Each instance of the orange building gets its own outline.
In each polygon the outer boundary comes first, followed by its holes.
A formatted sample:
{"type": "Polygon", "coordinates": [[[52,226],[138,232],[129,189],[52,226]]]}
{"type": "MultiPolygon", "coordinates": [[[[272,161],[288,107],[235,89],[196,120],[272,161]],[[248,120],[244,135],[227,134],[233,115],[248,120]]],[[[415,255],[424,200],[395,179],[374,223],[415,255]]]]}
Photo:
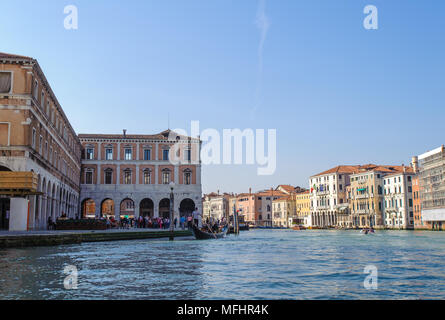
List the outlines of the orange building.
{"type": "Polygon", "coordinates": [[[21,172],[33,172],[37,177],[36,193],[17,198],[7,195],[0,198],[0,228],[14,230],[32,230],[45,229],[49,218],[54,220],[64,214],[73,217],[77,214],[78,210],[81,144],[75,132],[67,118],[37,60],[30,57],[0,53],[0,171],[21,172]],[[16,203],[19,209],[25,207],[29,208],[29,217],[25,210],[14,211],[16,203]]]}

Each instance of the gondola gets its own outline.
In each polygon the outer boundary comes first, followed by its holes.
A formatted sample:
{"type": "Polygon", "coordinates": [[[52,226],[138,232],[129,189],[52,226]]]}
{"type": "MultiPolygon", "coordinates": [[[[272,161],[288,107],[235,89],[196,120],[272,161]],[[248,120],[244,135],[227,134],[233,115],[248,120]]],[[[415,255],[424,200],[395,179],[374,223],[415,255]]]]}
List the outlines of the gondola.
{"type": "Polygon", "coordinates": [[[227,225],[223,228],[221,232],[207,232],[200,230],[197,226],[193,224],[192,226],[192,230],[194,235],[197,240],[217,239],[223,238],[226,236],[228,229],[227,225]]]}

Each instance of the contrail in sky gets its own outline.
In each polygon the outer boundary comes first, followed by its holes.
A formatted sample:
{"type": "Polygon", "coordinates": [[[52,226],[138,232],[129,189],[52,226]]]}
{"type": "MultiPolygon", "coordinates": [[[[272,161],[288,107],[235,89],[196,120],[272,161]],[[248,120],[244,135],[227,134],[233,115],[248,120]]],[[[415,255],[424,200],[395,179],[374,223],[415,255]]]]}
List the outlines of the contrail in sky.
{"type": "Polygon", "coordinates": [[[269,20],[266,14],[266,0],[259,0],[256,18],[255,23],[260,33],[260,40],[258,48],[258,72],[257,85],[255,97],[255,101],[254,106],[251,111],[251,116],[253,119],[258,108],[260,103],[260,95],[262,82],[263,64],[263,56],[264,46],[267,36],[268,31],[270,26],[269,20]]]}

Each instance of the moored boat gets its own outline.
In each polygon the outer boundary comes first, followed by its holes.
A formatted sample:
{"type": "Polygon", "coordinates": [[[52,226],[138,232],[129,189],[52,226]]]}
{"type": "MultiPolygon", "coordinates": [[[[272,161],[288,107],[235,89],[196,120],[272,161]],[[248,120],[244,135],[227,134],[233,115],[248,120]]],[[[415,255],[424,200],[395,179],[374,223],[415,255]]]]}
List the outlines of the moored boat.
{"type": "Polygon", "coordinates": [[[293,227],[292,228],[292,229],[297,231],[300,230],[306,230],[306,227],[302,226],[303,225],[298,225],[293,227]]]}

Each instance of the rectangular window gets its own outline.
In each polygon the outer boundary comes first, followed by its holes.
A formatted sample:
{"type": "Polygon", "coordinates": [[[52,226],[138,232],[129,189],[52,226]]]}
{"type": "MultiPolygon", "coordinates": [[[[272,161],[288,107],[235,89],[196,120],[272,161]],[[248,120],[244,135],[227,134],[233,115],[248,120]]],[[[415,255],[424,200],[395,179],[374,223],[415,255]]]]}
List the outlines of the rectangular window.
{"type": "Polygon", "coordinates": [[[124,172],[124,182],[125,184],[129,184],[133,183],[131,181],[132,176],[131,178],[131,171],[128,170],[124,172]]]}
{"type": "Polygon", "coordinates": [[[184,157],[185,159],[183,160],[190,161],[191,161],[191,151],[192,150],[188,149],[186,150],[185,151],[184,157]]]}
{"type": "Polygon", "coordinates": [[[94,158],[94,149],[92,148],[87,148],[86,155],[86,159],[89,160],[93,160],[94,158]]]}
{"type": "Polygon", "coordinates": [[[146,170],[145,172],[144,170],[144,184],[151,184],[151,175],[150,171],[146,170]]]}
{"type": "Polygon", "coordinates": [[[149,149],[145,149],[144,152],[144,160],[151,160],[151,150],[149,149]]]}
{"type": "Polygon", "coordinates": [[[112,184],[112,171],[110,170],[106,170],[105,173],[105,184],[112,184]]]}
{"type": "Polygon", "coordinates": [[[93,184],[93,173],[92,171],[88,171],[86,172],[86,176],[85,183],[88,184],[93,184]]]}
{"type": "Polygon", "coordinates": [[[163,160],[165,161],[169,160],[169,151],[168,149],[164,149],[163,152],[163,160]]]}
{"type": "Polygon", "coordinates": [[[113,160],[113,149],[111,148],[107,148],[106,151],[106,160],[113,160]]]}
{"type": "Polygon", "coordinates": [[[45,107],[45,94],[42,90],[41,95],[41,107],[43,111],[45,107]]]}
{"type": "Polygon", "coordinates": [[[32,148],[34,148],[35,150],[36,144],[35,146],[36,140],[36,130],[34,127],[32,130],[32,148]]]}
{"type": "Polygon", "coordinates": [[[33,92],[33,96],[37,101],[38,97],[38,82],[36,79],[34,82],[33,92]]]}
{"type": "Polygon", "coordinates": [[[4,93],[7,94],[11,93],[12,89],[12,73],[10,72],[0,72],[0,93],[4,93]]]}
{"type": "Polygon", "coordinates": [[[170,172],[166,171],[165,170],[162,174],[162,183],[165,184],[169,184],[170,182],[170,172]]]}
{"type": "Polygon", "coordinates": [[[125,151],[125,160],[132,160],[132,149],[128,148],[126,148],[125,151]]]}

